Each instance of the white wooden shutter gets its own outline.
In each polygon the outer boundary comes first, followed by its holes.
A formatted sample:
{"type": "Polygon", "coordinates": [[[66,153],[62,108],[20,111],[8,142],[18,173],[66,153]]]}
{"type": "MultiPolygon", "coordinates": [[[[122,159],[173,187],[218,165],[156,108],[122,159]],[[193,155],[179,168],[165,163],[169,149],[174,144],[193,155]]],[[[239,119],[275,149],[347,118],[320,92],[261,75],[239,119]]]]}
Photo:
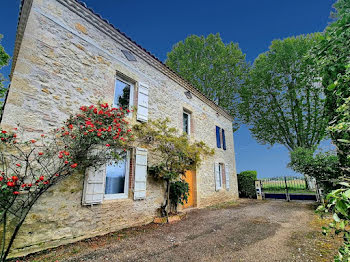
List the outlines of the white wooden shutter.
{"type": "Polygon", "coordinates": [[[103,166],[95,167],[90,167],[86,169],[84,185],[83,197],[82,201],[83,205],[86,205],[101,204],[103,200],[105,188],[106,166],[107,165],[101,165],[103,166]]]}
{"type": "Polygon", "coordinates": [[[146,190],[147,170],[147,153],[148,155],[147,149],[140,148],[136,148],[135,175],[134,196],[134,200],[146,199],[146,190]]]}
{"type": "Polygon", "coordinates": [[[219,163],[216,162],[214,165],[215,181],[215,188],[217,192],[220,188],[221,189],[220,177],[221,173],[220,175],[219,163]]]}
{"type": "Polygon", "coordinates": [[[229,190],[230,186],[230,176],[228,164],[225,164],[225,171],[226,185],[226,189],[229,190]]]}
{"type": "Polygon", "coordinates": [[[140,83],[139,82],[138,95],[137,116],[137,120],[141,121],[142,122],[147,122],[148,120],[148,102],[149,92],[149,88],[147,85],[140,83]]]}

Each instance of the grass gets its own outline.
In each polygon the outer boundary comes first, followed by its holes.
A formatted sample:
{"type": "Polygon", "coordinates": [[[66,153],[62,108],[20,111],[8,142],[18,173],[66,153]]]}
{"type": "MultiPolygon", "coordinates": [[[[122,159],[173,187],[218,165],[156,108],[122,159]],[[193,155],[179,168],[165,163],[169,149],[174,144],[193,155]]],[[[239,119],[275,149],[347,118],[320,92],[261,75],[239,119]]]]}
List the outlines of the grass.
{"type": "MultiPolygon", "coordinates": [[[[284,180],[280,179],[275,179],[271,180],[265,179],[260,181],[262,181],[263,192],[270,193],[285,193],[286,191],[286,185],[284,180]]],[[[312,190],[310,190],[306,187],[306,183],[305,180],[301,179],[290,179],[286,181],[289,193],[309,193],[311,194],[316,192],[312,190]]]]}
{"type": "Polygon", "coordinates": [[[331,221],[331,217],[325,218],[320,218],[318,215],[314,214],[312,219],[309,224],[310,231],[305,234],[305,232],[294,232],[291,236],[288,242],[293,251],[294,261],[306,261],[325,262],[334,261],[334,257],[337,253],[338,248],[342,243],[342,238],[338,236],[331,235],[325,236],[322,233],[322,226],[326,226],[331,221]]]}

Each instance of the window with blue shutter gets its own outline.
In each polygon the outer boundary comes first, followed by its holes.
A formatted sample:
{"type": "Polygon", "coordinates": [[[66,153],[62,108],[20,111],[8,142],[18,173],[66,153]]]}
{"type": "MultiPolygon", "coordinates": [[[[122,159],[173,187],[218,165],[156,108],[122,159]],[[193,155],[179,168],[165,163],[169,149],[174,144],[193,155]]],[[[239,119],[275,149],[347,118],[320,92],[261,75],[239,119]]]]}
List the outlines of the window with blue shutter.
{"type": "Polygon", "coordinates": [[[223,149],[226,150],[226,146],[225,133],[224,129],[222,129],[222,135],[223,149]]]}
{"type": "Polygon", "coordinates": [[[216,134],[217,148],[221,148],[221,140],[220,131],[220,127],[216,126],[216,134]]]}

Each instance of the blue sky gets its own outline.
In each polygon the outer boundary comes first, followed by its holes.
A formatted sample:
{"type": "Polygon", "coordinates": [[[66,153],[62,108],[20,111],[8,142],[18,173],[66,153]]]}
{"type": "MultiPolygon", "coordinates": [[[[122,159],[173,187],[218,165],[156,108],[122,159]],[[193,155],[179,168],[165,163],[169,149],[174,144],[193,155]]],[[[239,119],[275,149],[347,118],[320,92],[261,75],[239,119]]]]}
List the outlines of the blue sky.
{"type": "MultiPolygon", "coordinates": [[[[203,35],[219,32],[224,42],[237,42],[249,61],[253,62],[259,53],[267,51],[272,39],[282,39],[290,36],[323,31],[330,21],[329,15],[334,0],[243,0],[212,1],[204,0],[199,1],[179,0],[175,1],[153,0],[146,1],[86,0],[85,3],[141,45],[163,61],[174,44],[192,34],[203,35]]],[[[288,175],[295,174],[290,169],[286,168],[289,159],[288,152],[283,146],[278,145],[271,147],[257,144],[251,136],[247,127],[243,127],[234,134],[237,166],[237,171],[250,170],[258,170],[258,177],[266,177],[288,175]]],[[[0,34],[3,34],[2,44],[7,52],[12,55],[14,45],[20,0],[1,0],[2,11],[0,18],[0,34]]],[[[10,73],[10,66],[2,69],[1,73],[6,76],[10,73]]]]}

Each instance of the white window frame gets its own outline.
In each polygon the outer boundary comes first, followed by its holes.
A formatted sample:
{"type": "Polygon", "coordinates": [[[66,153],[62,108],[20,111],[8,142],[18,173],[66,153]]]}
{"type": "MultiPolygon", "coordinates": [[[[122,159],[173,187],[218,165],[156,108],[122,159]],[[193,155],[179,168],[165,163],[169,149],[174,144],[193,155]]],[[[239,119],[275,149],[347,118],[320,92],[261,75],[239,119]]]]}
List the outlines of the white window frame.
{"type": "MultiPolygon", "coordinates": [[[[124,189],[124,193],[114,194],[108,194],[104,193],[104,200],[123,199],[128,198],[129,186],[130,168],[130,151],[127,151],[126,160],[125,179],[124,189]]],[[[107,177],[107,167],[106,170],[105,177],[107,177]]],[[[105,186],[106,188],[106,184],[105,182],[105,186]]],[[[120,151],[121,153],[121,150],[120,151]]]]}
{"type": "Polygon", "coordinates": [[[188,117],[188,131],[187,135],[191,135],[191,113],[185,110],[183,110],[182,121],[183,134],[184,133],[185,133],[184,127],[183,126],[183,122],[184,120],[183,117],[185,113],[188,117]]]}
{"type": "MultiPolygon", "coordinates": [[[[130,89],[129,104],[129,108],[128,108],[131,112],[133,105],[134,107],[134,94],[135,84],[131,82],[125,80],[117,76],[116,75],[115,81],[113,97],[113,107],[120,107],[116,104],[115,103],[115,98],[116,88],[117,81],[123,82],[124,83],[130,85],[130,89]]],[[[130,115],[131,114],[127,115],[130,116],[130,115]]]]}

